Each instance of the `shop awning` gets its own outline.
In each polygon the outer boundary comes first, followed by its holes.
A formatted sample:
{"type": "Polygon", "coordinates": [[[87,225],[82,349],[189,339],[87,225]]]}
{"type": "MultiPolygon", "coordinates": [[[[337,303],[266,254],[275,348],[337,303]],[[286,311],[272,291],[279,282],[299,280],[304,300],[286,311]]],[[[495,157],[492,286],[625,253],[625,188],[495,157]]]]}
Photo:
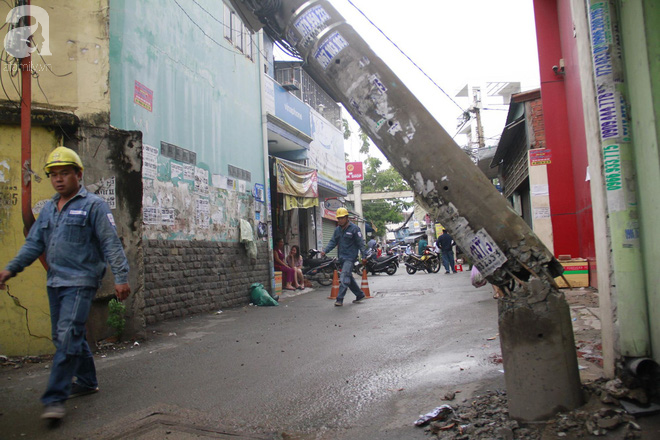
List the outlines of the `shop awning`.
{"type": "Polygon", "coordinates": [[[412,233],[405,237],[404,240],[405,243],[411,243],[415,241],[418,238],[422,236],[426,236],[428,234],[425,232],[415,232],[417,233],[412,233]]]}

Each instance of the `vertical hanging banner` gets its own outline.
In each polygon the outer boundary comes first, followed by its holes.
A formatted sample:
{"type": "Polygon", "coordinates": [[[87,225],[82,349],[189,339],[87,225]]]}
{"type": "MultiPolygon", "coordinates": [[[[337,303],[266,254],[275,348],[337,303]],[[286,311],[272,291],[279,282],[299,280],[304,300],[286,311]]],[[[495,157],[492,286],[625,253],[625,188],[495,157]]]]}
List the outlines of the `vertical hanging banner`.
{"type": "Polygon", "coordinates": [[[363,162],[346,162],[346,181],[359,181],[364,180],[363,167],[363,162]]]}
{"type": "Polygon", "coordinates": [[[591,1],[589,10],[589,18],[592,46],[592,57],[596,87],[597,103],[601,138],[603,142],[608,141],[623,141],[627,136],[626,112],[623,97],[618,86],[623,83],[621,51],[618,41],[615,41],[612,29],[612,18],[609,1],[591,1]]]}

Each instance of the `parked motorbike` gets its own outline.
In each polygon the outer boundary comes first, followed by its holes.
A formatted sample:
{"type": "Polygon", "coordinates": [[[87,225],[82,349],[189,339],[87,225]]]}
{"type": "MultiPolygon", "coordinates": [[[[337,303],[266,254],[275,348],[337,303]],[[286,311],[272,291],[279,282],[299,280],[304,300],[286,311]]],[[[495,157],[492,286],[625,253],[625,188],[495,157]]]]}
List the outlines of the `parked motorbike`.
{"type": "Polygon", "coordinates": [[[440,259],[438,254],[430,249],[426,249],[421,256],[419,255],[412,254],[404,256],[404,263],[406,266],[406,270],[408,274],[414,274],[419,270],[423,270],[429,273],[436,273],[440,270],[441,264],[440,259]]]}
{"type": "Polygon", "coordinates": [[[321,250],[313,249],[309,249],[307,258],[303,257],[303,266],[302,271],[305,278],[318,283],[323,286],[330,286],[332,283],[334,271],[340,269],[337,258],[325,257],[320,257],[321,250]]]}
{"type": "Polygon", "coordinates": [[[359,275],[362,275],[363,268],[373,275],[377,273],[386,273],[389,275],[395,274],[399,266],[398,257],[395,255],[388,255],[380,257],[379,258],[375,252],[369,252],[366,257],[366,265],[362,265],[361,260],[356,261],[353,268],[354,272],[359,275]]]}

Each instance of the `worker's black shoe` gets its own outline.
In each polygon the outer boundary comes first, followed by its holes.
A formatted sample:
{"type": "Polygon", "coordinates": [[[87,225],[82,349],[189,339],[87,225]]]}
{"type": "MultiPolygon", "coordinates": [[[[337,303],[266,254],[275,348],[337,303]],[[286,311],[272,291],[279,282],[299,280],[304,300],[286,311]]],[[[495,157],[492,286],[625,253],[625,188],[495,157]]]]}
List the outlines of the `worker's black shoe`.
{"type": "Polygon", "coordinates": [[[364,295],[361,297],[357,298],[351,302],[358,304],[362,303],[366,298],[366,296],[364,295]]]}
{"type": "Polygon", "coordinates": [[[99,391],[99,387],[88,387],[80,384],[75,381],[72,385],[71,391],[69,395],[69,399],[91,394],[95,393],[99,391]]]}

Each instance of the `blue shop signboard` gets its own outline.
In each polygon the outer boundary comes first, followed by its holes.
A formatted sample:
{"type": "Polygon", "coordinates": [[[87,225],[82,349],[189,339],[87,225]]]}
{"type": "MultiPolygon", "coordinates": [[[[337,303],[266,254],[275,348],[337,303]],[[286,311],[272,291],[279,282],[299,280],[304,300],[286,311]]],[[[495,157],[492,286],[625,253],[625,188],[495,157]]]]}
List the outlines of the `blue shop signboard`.
{"type": "Polygon", "coordinates": [[[309,136],[311,136],[310,107],[278,84],[274,84],[275,116],[289,124],[309,136]]]}

